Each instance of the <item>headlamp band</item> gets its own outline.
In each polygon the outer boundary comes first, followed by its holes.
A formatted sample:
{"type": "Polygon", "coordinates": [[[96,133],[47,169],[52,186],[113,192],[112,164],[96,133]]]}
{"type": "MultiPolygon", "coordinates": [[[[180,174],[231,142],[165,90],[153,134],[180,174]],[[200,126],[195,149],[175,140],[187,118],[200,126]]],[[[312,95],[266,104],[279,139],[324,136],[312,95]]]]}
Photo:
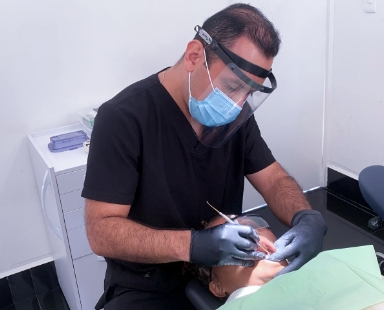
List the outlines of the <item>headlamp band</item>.
{"type": "Polygon", "coordinates": [[[254,89],[266,93],[271,93],[277,86],[276,80],[272,72],[265,69],[247,61],[229,50],[214,39],[201,27],[197,25],[194,29],[198,34],[228,67],[245,83],[252,87],[254,89]],[[253,81],[242,72],[239,68],[240,68],[252,74],[261,78],[268,78],[271,83],[271,88],[258,84],[253,81]]]}

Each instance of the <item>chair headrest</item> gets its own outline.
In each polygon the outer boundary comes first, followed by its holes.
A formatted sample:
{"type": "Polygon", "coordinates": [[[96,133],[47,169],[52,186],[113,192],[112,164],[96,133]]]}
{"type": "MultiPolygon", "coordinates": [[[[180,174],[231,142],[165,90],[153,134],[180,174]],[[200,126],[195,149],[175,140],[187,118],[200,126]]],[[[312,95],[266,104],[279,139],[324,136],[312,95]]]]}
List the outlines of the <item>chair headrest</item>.
{"type": "Polygon", "coordinates": [[[197,310],[213,310],[218,308],[224,304],[224,302],[215,297],[201,282],[196,279],[192,279],[187,285],[185,289],[186,295],[197,310]]]}

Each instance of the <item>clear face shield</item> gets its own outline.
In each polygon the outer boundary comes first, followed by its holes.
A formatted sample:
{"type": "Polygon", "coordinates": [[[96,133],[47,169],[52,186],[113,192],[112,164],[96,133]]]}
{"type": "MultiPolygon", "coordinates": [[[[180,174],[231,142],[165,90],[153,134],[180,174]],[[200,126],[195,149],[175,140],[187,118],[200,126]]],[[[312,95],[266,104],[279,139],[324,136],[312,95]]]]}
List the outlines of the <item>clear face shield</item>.
{"type": "Polygon", "coordinates": [[[207,146],[216,148],[222,146],[244,123],[255,111],[276,87],[276,81],[271,71],[266,70],[243,59],[230,51],[209,36],[200,26],[196,26],[195,29],[199,36],[205,40],[210,48],[214,51],[224,64],[223,69],[219,72],[212,72],[207,68],[210,84],[205,91],[200,94],[190,94],[189,109],[193,118],[203,126],[201,134],[197,135],[201,143],[207,146]],[[257,83],[246,75],[242,70],[244,70],[260,78],[259,80],[262,84],[257,83]]]}

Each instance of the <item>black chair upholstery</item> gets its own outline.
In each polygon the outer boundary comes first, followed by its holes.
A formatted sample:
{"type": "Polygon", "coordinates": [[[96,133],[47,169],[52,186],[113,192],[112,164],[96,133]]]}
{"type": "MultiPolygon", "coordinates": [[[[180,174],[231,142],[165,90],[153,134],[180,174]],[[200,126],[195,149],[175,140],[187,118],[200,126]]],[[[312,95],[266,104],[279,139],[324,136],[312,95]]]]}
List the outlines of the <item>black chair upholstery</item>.
{"type": "Polygon", "coordinates": [[[374,165],[363,169],[359,175],[359,186],[362,194],[364,198],[369,205],[379,216],[384,221],[384,166],[378,165],[374,165]]]}
{"type": "Polygon", "coordinates": [[[218,308],[225,303],[214,296],[213,296],[211,292],[199,281],[196,279],[192,279],[187,285],[185,289],[186,295],[197,310],[213,310],[218,308]]]}

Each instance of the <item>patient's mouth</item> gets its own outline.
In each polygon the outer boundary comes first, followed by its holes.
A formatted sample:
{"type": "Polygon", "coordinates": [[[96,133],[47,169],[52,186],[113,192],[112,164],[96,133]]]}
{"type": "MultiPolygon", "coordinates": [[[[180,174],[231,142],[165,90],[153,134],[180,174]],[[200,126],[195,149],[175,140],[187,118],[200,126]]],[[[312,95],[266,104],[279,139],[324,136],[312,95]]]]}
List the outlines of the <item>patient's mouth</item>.
{"type": "Polygon", "coordinates": [[[257,251],[262,252],[269,255],[275,252],[275,248],[263,242],[259,242],[259,247],[258,245],[257,251]]]}
{"type": "Polygon", "coordinates": [[[265,238],[261,238],[263,239],[259,240],[258,245],[259,245],[257,251],[263,252],[263,253],[267,254],[271,254],[275,252],[276,250],[273,243],[267,239],[265,238]]]}

